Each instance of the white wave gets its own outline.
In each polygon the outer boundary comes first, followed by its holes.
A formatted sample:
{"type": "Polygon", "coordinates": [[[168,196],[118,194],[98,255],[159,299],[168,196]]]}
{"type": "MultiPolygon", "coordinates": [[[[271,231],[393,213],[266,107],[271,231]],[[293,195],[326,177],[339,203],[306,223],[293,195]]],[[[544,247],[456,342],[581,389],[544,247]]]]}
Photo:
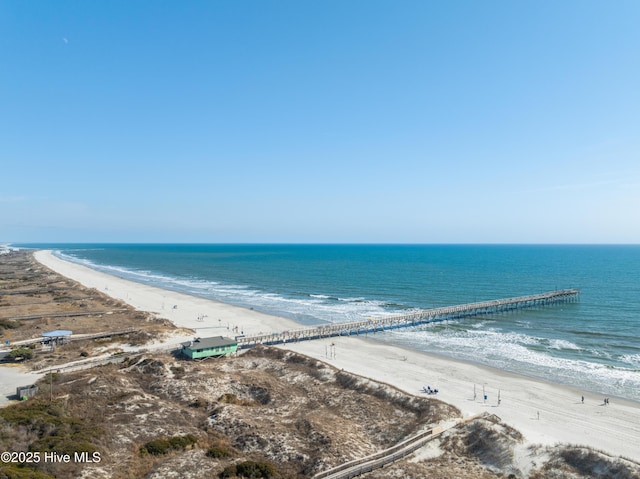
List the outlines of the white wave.
{"type": "Polygon", "coordinates": [[[0,255],[9,254],[13,252],[21,250],[19,249],[21,248],[11,246],[8,244],[0,244],[0,255]]]}
{"type": "Polygon", "coordinates": [[[612,359],[612,356],[610,352],[602,350],[591,349],[590,348],[589,353],[596,357],[600,357],[606,359],[612,359]]]}
{"type": "Polygon", "coordinates": [[[637,368],[640,368],[640,354],[631,354],[627,355],[623,355],[619,357],[620,361],[631,365],[637,368]]]}
{"type": "Polygon", "coordinates": [[[549,348],[559,350],[582,350],[584,349],[577,345],[576,344],[566,340],[557,339],[549,340],[549,348]]]}
{"type": "MultiPolygon", "coordinates": [[[[613,367],[615,366],[579,359],[554,356],[542,350],[532,349],[531,346],[540,346],[549,341],[542,338],[529,337],[516,333],[502,333],[492,330],[482,331],[445,328],[445,329],[421,331],[397,331],[389,334],[416,349],[480,363],[518,373],[569,384],[591,390],[638,400],[640,396],[640,374],[636,369],[640,364],[640,354],[624,356],[625,362],[635,368],[613,367]]],[[[558,344],[570,347],[562,349],[581,349],[569,341],[557,340],[558,344]]]]}
{"type": "Polygon", "coordinates": [[[468,326],[473,329],[478,329],[485,328],[489,325],[494,324],[497,322],[493,320],[483,320],[481,321],[476,321],[472,323],[471,322],[468,326]]]}

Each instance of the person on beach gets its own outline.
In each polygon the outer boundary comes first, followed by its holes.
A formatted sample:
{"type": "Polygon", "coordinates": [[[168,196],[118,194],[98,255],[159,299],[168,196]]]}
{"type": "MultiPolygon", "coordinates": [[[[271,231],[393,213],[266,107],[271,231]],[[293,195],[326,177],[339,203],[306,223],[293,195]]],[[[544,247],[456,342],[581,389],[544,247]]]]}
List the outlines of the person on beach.
{"type": "Polygon", "coordinates": [[[584,403],[584,396],[582,396],[581,401],[583,405],[584,403]]]}

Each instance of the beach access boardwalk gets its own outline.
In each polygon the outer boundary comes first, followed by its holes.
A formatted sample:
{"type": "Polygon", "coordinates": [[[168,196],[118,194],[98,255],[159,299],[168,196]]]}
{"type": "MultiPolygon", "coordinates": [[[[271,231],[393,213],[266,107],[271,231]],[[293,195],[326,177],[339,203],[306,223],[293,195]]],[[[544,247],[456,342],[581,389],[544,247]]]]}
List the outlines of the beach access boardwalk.
{"type": "Polygon", "coordinates": [[[532,308],[577,301],[580,293],[580,289],[563,289],[532,295],[471,303],[466,304],[413,311],[402,314],[349,322],[327,324],[318,326],[272,333],[236,337],[239,349],[246,349],[260,344],[270,345],[340,336],[364,335],[377,332],[417,326],[425,324],[468,318],[480,317],[505,312],[532,308]]]}
{"type": "Polygon", "coordinates": [[[428,430],[408,438],[392,447],[363,458],[351,461],[314,475],[311,479],[350,479],[383,467],[387,464],[397,461],[411,454],[433,439],[438,437],[444,432],[450,429],[461,426],[482,418],[496,422],[501,420],[496,416],[485,412],[463,419],[459,419],[446,426],[437,426],[428,430]]]}

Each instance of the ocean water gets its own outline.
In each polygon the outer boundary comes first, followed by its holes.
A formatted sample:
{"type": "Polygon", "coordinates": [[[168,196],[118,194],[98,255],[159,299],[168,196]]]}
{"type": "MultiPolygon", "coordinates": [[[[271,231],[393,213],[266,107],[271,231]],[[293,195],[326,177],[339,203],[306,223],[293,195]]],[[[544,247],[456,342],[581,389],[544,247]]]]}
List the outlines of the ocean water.
{"type": "Polygon", "coordinates": [[[21,245],[52,249],[62,257],[117,276],[290,318],[304,325],[349,321],[426,308],[532,294],[557,289],[580,288],[580,301],[558,305],[376,334],[377,339],[406,347],[483,364],[608,395],[640,401],[640,246],[410,245],[131,245],[116,244],[59,245],[21,245]]]}

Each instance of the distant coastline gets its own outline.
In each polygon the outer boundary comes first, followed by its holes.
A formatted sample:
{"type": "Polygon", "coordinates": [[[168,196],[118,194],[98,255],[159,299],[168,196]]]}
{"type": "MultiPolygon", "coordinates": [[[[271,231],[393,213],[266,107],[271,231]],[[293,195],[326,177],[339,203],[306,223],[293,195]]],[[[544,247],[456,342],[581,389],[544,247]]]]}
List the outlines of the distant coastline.
{"type": "Polygon", "coordinates": [[[640,246],[497,245],[174,245],[68,245],[61,249],[64,258],[128,279],[290,319],[302,325],[308,325],[379,317],[425,308],[530,294],[555,288],[578,287],[583,291],[579,303],[440,325],[379,335],[391,344],[485,365],[612,396],[640,401],[640,351],[633,338],[640,335],[640,300],[635,293],[635,271],[640,270],[640,246]]]}

